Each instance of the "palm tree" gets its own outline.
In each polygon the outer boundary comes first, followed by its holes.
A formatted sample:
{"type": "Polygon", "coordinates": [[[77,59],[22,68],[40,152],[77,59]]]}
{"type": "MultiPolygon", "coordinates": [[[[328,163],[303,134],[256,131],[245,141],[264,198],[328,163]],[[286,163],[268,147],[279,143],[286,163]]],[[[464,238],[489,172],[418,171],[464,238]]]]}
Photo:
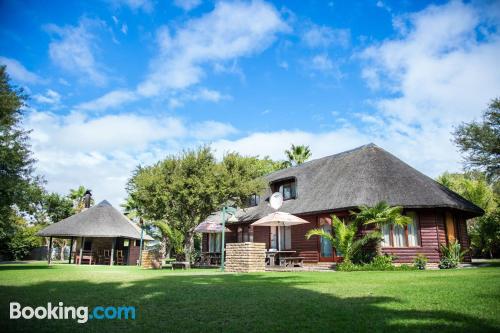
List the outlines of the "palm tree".
{"type": "Polygon", "coordinates": [[[285,150],[285,154],[287,155],[289,165],[292,166],[300,165],[301,164],[308,160],[311,156],[312,155],[309,146],[305,145],[297,145],[292,144],[290,149],[289,150],[285,150]]]}
{"type": "Polygon", "coordinates": [[[370,232],[357,239],[356,238],[358,230],[358,224],[354,221],[349,224],[347,224],[342,221],[336,216],[332,214],[332,219],[333,235],[322,229],[315,229],[309,230],[306,234],[306,238],[308,239],[312,236],[320,236],[329,240],[338,252],[339,251],[343,254],[344,262],[350,262],[355,255],[362,249],[362,247],[372,240],[378,240],[381,236],[379,232],[370,232]]]}
{"type": "Polygon", "coordinates": [[[169,259],[172,248],[176,254],[183,253],[183,246],[184,236],[182,232],[178,230],[171,227],[167,222],[163,221],[156,221],[152,224],[157,227],[161,235],[162,251],[165,257],[169,259]]]}
{"type": "MultiPolygon", "coordinates": [[[[382,201],[373,206],[365,206],[367,205],[360,206],[358,212],[351,212],[355,217],[355,221],[364,225],[374,225],[380,230],[383,226],[392,224],[403,227],[412,222],[410,217],[402,215],[403,207],[399,206],[389,206],[386,202],[382,201]]],[[[377,254],[381,256],[381,238],[377,243],[377,254]]]]}

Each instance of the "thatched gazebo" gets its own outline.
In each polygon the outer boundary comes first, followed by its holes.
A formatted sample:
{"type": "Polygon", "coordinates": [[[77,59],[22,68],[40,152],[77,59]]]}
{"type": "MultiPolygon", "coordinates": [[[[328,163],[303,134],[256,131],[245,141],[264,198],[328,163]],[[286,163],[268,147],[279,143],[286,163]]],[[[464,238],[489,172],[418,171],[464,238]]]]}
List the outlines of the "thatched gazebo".
{"type": "MultiPolygon", "coordinates": [[[[108,201],[104,200],[98,204],[84,210],[61,221],[48,226],[38,233],[38,236],[49,237],[49,248],[48,263],[51,263],[52,241],[53,238],[60,238],[71,239],[69,263],[71,263],[73,252],[75,246],[75,263],[81,264],[82,261],[86,261],[90,264],[112,264],[135,265],[140,255],[140,248],[141,232],[140,228],[111,205],[108,201]],[[73,245],[76,238],[76,246],[73,245]]],[[[153,240],[150,236],[143,233],[143,241],[149,241],[153,240]]]]}

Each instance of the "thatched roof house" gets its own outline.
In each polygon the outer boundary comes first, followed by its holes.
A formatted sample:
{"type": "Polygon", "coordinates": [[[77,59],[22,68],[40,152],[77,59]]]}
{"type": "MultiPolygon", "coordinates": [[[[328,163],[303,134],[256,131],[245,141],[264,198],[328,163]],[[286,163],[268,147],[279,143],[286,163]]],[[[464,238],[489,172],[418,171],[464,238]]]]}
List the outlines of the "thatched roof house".
{"type": "MultiPolygon", "coordinates": [[[[97,258],[99,250],[103,250],[122,251],[126,250],[125,261],[130,263],[134,263],[139,244],[135,241],[141,239],[141,231],[139,227],[111,205],[108,201],[105,200],[96,205],[86,209],[59,222],[49,225],[38,233],[39,236],[47,237],[62,238],[77,239],[77,251],[88,251],[97,258]]],[[[144,233],[143,240],[153,240],[150,236],[144,233]]],[[[113,260],[108,260],[111,265],[113,260]]]]}
{"type": "MultiPolygon", "coordinates": [[[[391,205],[403,206],[407,212],[416,213],[421,221],[415,236],[419,238],[418,243],[423,246],[427,237],[433,237],[432,249],[413,249],[423,251],[435,257],[437,245],[436,238],[441,236],[439,227],[442,227],[442,235],[449,233],[449,238],[464,238],[464,246],[468,246],[468,238],[466,234],[465,219],[484,214],[482,209],[418,171],[383,149],[374,144],[368,144],[352,150],[310,161],[297,166],[271,173],[266,178],[269,184],[264,194],[252,199],[253,206],[238,210],[236,216],[239,221],[232,226],[234,232],[228,237],[228,242],[252,239],[266,242],[269,248],[275,246],[273,231],[249,227],[250,223],[272,212],[267,201],[272,193],[278,191],[286,197],[281,210],[282,211],[309,218],[311,223],[306,227],[292,227],[290,231],[288,245],[299,252],[316,252],[321,260],[320,244],[315,241],[306,241],[303,236],[308,229],[330,223],[329,216],[334,213],[340,216],[348,215],[349,211],[363,205],[374,205],[382,200],[391,205]],[[434,231],[432,236],[427,232],[431,229],[423,231],[425,213],[432,216],[432,227],[434,231]]],[[[394,241],[394,233],[390,230],[387,236],[387,248],[408,247],[402,245],[415,243],[406,235],[400,240],[394,241]]],[[[212,222],[220,221],[220,215],[216,214],[207,219],[212,222]]],[[[335,256],[328,252],[329,258],[333,260],[335,256]]],[[[409,253],[405,248],[405,257],[409,253]]]]}

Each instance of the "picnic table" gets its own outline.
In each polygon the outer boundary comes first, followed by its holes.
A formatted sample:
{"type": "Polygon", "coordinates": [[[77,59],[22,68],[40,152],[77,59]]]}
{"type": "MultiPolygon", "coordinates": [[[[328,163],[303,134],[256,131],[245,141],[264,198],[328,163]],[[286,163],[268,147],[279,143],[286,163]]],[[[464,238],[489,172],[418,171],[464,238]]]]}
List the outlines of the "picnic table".
{"type": "Polygon", "coordinates": [[[302,267],[304,257],[294,257],[290,255],[297,253],[293,250],[281,250],[279,251],[266,251],[266,264],[272,266],[276,266],[276,258],[279,265],[282,266],[289,267],[291,264],[293,268],[295,265],[299,265],[302,267]]]}
{"type": "Polygon", "coordinates": [[[278,260],[280,261],[280,266],[289,267],[294,267],[298,266],[299,267],[303,267],[303,263],[304,257],[282,257],[278,260]]]}
{"type": "Polygon", "coordinates": [[[220,265],[221,261],[221,252],[202,252],[201,255],[201,265],[210,266],[216,265],[216,266],[220,265]]]}
{"type": "Polygon", "coordinates": [[[171,262],[171,267],[173,271],[175,268],[179,268],[183,270],[185,269],[189,269],[190,268],[190,264],[189,262],[185,262],[173,261],[175,262],[171,262]]]}

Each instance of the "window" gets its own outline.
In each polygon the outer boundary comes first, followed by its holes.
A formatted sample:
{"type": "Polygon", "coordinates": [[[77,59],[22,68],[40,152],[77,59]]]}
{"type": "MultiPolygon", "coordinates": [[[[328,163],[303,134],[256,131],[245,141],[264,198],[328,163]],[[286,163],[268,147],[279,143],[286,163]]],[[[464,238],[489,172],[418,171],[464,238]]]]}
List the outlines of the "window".
{"type": "Polygon", "coordinates": [[[394,247],[405,247],[407,246],[405,234],[405,227],[400,226],[396,225],[393,225],[393,233],[394,247]]]}
{"type": "Polygon", "coordinates": [[[282,250],[286,250],[291,249],[291,226],[286,226],[284,227],[280,227],[279,229],[280,243],[280,247],[282,250]]]}
{"type": "Polygon", "coordinates": [[[420,235],[418,221],[418,215],[414,212],[408,212],[407,215],[412,218],[412,222],[407,225],[403,227],[395,225],[383,225],[381,231],[383,236],[382,243],[382,247],[415,247],[420,246],[420,235]]]}
{"type": "Polygon", "coordinates": [[[390,241],[391,226],[387,224],[382,226],[382,233],[383,237],[382,244],[383,247],[390,247],[391,242],[390,241]]]}
{"type": "Polygon", "coordinates": [[[291,180],[284,181],[282,182],[276,183],[273,190],[279,192],[283,195],[284,200],[295,199],[296,197],[296,184],[295,180],[291,179],[291,180]]]}
{"type": "Polygon", "coordinates": [[[249,208],[250,207],[258,206],[260,202],[260,196],[256,194],[252,194],[248,199],[248,200],[247,204],[249,208]]]}
{"type": "Polygon", "coordinates": [[[209,252],[221,252],[221,234],[219,233],[210,233],[209,236],[209,252]]]}
{"type": "Polygon", "coordinates": [[[270,248],[273,249],[277,249],[277,231],[276,233],[277,227],[273,226],[271,226],[270,229],[270,248]]]}
{"type": "Polygon", "coordinates": [[[409,212],[407,215],[412,218],[413,222],[407,225],[408,235],[408,246],[419,246],[420,244],[419,230],[418,219],[417,214],[414,212],[409,212]]]}

